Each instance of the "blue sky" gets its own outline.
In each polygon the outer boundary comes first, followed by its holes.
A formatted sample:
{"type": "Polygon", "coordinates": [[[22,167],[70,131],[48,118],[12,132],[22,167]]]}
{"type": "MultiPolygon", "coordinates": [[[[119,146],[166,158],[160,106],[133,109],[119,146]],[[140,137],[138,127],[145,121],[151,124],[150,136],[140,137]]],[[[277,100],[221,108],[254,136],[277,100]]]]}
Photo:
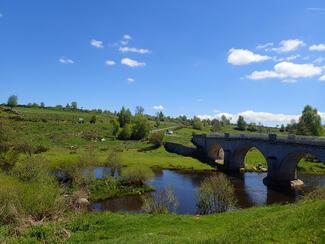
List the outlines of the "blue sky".
{"type": "Polygon", "coordinates": [[[101,0],[58,0],[54,1],[30,0],[0,0],[0,101],[4,103],[9,95],[17,94],[20,103],[43,102],[48,105],[65,104],[72,101],[77,101],[80,107],[116,110],[124,105],[134,110],[135,106],[142,105],[147,113],[153,114],[161,108],[167,114],[173,116],[184,114],[188,116],[214,117],[225,113],[234,118],[242,113],[247,120],[260,121],[267,124],[284,123],[296,118],[306,103],[325,113],[325,34],[324,28],[325,18],[325,1],[296,1],[282,0],[262,1],[258,0],[242,1],[203,1],[179,0],[175,1],[125,0],[107,1],[101,0]]]}

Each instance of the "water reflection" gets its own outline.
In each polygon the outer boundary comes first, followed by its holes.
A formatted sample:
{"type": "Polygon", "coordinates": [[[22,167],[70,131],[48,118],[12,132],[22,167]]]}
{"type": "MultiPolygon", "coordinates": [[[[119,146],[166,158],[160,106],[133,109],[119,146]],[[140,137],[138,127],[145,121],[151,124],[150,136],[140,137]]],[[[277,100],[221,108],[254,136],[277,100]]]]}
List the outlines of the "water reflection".
{"type": "MultiPolygon", "coordinates": [[[[236,197],[238,202],[237,204],[239,208],[245,208],[260,205],[278,203],[286,203],[295,201],[303,192],[307,192],[318,186],[325,186],[325,175],[320,175],[300,174],[299,178],[303,180],[306,186],[300,190],[289,190],[273,189],[266,187],[263,183],[263,179],[266,175],[266,173],[240,173],[242,174],[229,175],[227,176],[234,185],[236,197]]],[[[215,174],[223,174],[219,172],[190,172],[166,170],[156,170],[154,179],[148,183],[157,189],[159,189],[171,186],[179,203],[176,213],[181,214],[197,214],[196,199],[198,187],[205,177],[215,174]]],[[[140,196],[130,196],[114,199],[110,199],[94,203],[91,206],[94,211],[101,211],[106,210],[115,212],[116,211],[138,212],[141,211],[142,201],[140,196]]],[[[95,176],[100,179],[106,175],[102,172],[106,169],[100,167],[95,170],[95,176]]]]}

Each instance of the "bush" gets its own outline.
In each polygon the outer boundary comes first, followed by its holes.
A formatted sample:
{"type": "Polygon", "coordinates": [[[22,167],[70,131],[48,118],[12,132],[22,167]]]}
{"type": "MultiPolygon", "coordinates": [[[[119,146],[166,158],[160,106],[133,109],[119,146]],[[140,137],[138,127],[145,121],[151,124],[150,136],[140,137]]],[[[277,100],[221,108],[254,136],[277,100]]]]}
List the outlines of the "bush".
{"type": "Polygon", "coordinates": [[[306,194],[303,198],[303,200],[314,200],[321,199],[325,200],[325,188],[319,188],[317,189],[316,189],[306,194]]]}
{"type": "Polygon", "coordinates": [[[24,153],[30,157],[31,157],[34,150],[33,146],[30,144],[26,142],[22,142],[24,143],[19,143],[14,146],[14,150],[20,153],[24,153]]]}
{"type": "Polygon", "coordinates": [[[155,147],[159,147],[163,144],[164,134],[162,131],[158,131],[160,132],[155,132],[150,134],[149,138],[149,142],[155,146],[155,147]]]}
{"type": "Polygon", "coordinates": [[[126,124],[119,133],[118,135],[118,139],[123,140],[129,140],[131,137],[132,133],[131,126],[128,124],[126,124]]]}
{"type": "Polygon", "coordinates": [[[126,181],[130,184],[140,185],[144,185],[145,182],[153,177],[154,175],[153,171],[149,168],[143,167],[127,167],[122,173],[122,175],[125,181],[126,181]]]}
{"type": "Polygon", "coordinates": [[[145,138],[148,136],[150,129],[150,125],[147,118],[143,115],[137,115],[134,120],[134,124],[132,128],[132,139],[136,140],[140,140],[145,138]]]}
{"type": "Polygon", "coordinates": [[[39,145],[34,148],[34,153],[37,154],[45,152],[46,152],[50,149],[48,147],[41,145],[39,145]]]}
{"type": "Polygon", "coordinates": [[[42,178],[47,177],[49,172],[48,162],[41,158],[37,157],[35,158],[27,158],[23,161],[19,162],[14,166],[10,172],[10,174],[16,177],[22,181],[28,182],[31,181],[42,180],[42,178]]]}
{"type": "Polygon", "coordinates": [[[197,130],[201,130],[203,129],[203,125],[201,120],[199,118],[195,117],[194,117],[192,121],[192,128],[197,130]]]}
{"type": "Polygon", "coordinates": [[[198,201],[197,205],[200,213],[203,214],[208,214],[227,211],[232,209],[235,207],[236,201],[234,193],[234,189],[230,181],[222,174],[217,174],[219,175],[212,176],[205,179],[201,184],[199,188],[198,197],[198,201]]]}
{"type": "Polygon", "coordinates": [[[15,165],[18,160],[19,156],[19,153],[16,151],[11,149],[11,147],[6,143],[0,143],[0,168],[5,171],[9,171],[15,165]]]}
{"type": "Polygon", "coordinates": [[[178,204],[177,200],[171,188],[165,188],[156,191],[150,195],[147,195],[142,197],[143,203],[142,209],[147,213],[164,214],[168,213],[175,212],[176,209],[178,204]]]}
{"type": "Polygon", "coordinates": [[[104,166],[109,168],[111,176],[115,176],[115,173],[121,169],[122,165],[122,160],[120,155],[117,151],[111,150],[110,150],[107,158],[104,164],[104,166]]]}

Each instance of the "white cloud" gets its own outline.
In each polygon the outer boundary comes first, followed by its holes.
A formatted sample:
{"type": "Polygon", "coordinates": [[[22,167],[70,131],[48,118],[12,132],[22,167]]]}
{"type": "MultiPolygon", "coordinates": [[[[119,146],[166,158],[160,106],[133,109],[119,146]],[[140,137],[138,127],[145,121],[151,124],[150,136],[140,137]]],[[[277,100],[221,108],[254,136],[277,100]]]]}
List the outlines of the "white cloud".
{"type": "Polygon", "coordinates": [[[103,41],[92,39],[90,42],[91,45],[97,48],[103,48],[104,47],[103,42],[103,41]]]}
{"type": "Polygon", "coordinates": [[[123,53],[130,52],[138,53],[143,54],[148,53],[151,51],[148,49],[141,48],[125,47],[120,47],[119,50],[120,51],[123,53]]]}
{"type": "Polygon", "coordinates": [[[295,79],[285,79],[281,81],[283,82],[282,83],[292,84],[297,82],[297,80],[295,79]]]}
{"type": "Polygon", "coordinates": [[[61,57],[59,60],[60,63],[65,64],[74,64],[74,61],[72,59],[64,58],[66,57],[61,57]]]}
{"type": "Polygon", "coordinates": [[[252,72],[251,74],[247,76],[248,79],[257,80],[269,78],[302,78],[311,77],[322,74],[322,69],[319,67],[315,66],[312,64],[297,64],[289,62],[282,62],[280,63],[279,63],[274,66],[274,70],[256,71],[252,72]]]}
{"type": "Polygon", "coordinates": [[[293,55],[285,58],[285,60],[290,61],[294,60],[300,57],[300,56],[298,53],[297,55],[293,55]]]}
{"type": "Polygon", "coordinates": [[[128,78],[127,80],[129,84],[131,84],[135,82],[135,79],[131,78],[128,78]]]}
{"type": "Polygon", "coordinates": [[[312,51],[325,51],[325,44],[319,44],[317,45],[313,45],[309,47],[309,50],[312,51]]]}
{"type": "Polygon", "coordinates": [[[261,62],[266,60],[271,59],[271,57],[262,55],[256,54],[248,50],[242,49],[235,49],[233,48],[229,50],[228,61],[228,63],[235,65],[245,65],[256,62],[261,62]]]}
{"type": "Polygon", "coordinates": [[[115,65],[117,63],[115,61],[111,60],[106,60],[105,63],[106,65],[111,66],[115,65]]]}
{"type": "Polygon", "coordinates": [[[123,39],[127,40],[131,40],[132,38],[130,35],[126,34],[123,36],[123,39]]]}
{"type": "Polygon", "coordinates": [[[144,66],[147,64],[143,62],[139,62],[135,60],[128,58],[124,58],[121,60],[121,64],[122,64],[132,67],[139,67],[144,66]]]}
{"type": "Polygon", "coordinates": [[[281,53],[289,52],[297,50],[300,47],[305,46],[305,43],[302,41],[298,39],[291,39],[287,40],[283,40],[280,42],[280,46],[276,48],[273,48],[270,50],[275,51],[281,53]]]}
{"type": "Polygon", "coordinates": [[[153,106],[154,111],[155,110],[158,110],[161,111],[166,109],[161,105],[157,105],[153,106]]]}
{"type": "Polygon", "coordinates": [[[325,61],[325,58],[321,57],[316,58],[313,62],[319,64],[325,61]]]}
{"type": "Polygon", "coordinates": [[[269,43],[261,44],[260,44],[255,48],[260,49],[269,50],[267,49],[275,44],[271,42],[270,42],[269,43]]]}
{"type": "Polygon", "coordinates": [[[325,81],[325,75],[324,75],[320,77],[319,80],[321,81],[325,81]]]}

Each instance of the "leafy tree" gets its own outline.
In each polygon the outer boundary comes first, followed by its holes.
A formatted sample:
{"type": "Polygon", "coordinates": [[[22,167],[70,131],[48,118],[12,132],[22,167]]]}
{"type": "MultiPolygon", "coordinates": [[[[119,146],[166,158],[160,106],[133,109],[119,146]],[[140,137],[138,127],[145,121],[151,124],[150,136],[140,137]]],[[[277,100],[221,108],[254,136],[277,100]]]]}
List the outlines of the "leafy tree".
{"type": "Polygon", "coordinates": [[[119,122],[121,127],[124,127],[125,125],[130,123],[132,118],[132,115],[129,109],[125,109],[124,107],[124,105],[118,114],[118,116],[119,122]]]}
{"type": "Polygon", "coordinates": [[[78,108],[77,102],[73,101],[72,103],[71,101],[71,108],[75,110],[78,108]]]}
{"type": "Polygon", "coordinates": [[[110,170],[111,176],[115,176],[115,173],[121,169],[122,167],[122,162],[121,155],[115,150],[110,150],[108,154],[107,160],[105,161],[104,166],[109,168],[110,170]]]}
{"type": "Polygon", "coordinates": [[[221,122],[219,120],[215,119],[211,121],[212,125],[211,131],[214,132],[219,132],[221,129],[221,122]]]}
{"type": "Polygon", "coordinates": [[[17,106],[18,104],[18,97],[16,95],[12,95],[8,98],[7,105],[12,108],[17,106]]]}
{"type": "Polygon", "coordinates": [[[281,132],[285,132],[285,126],[282,124],[279,130],[281,132]]]}
{"type": "Polygon", "coordinates": [[[312,108],[312,107],[308,105],[306,106],[305,106],[301,116],[297,125],[297,134],[303,135],[314,136],[321,136],[323,133],[323,128],[321,124],[321,118],[316,108],[312,108]]]}
{"type": "Polygon", "coordinates": [[[118,120],[116,118],[112,118],[111,120],[112,128],[112,134],[115,138],[116,137],[119,131],[120,126],[118,120]]]}
{"type": "Polygon", "coordinates": [[[141,115],[137,115],[136,117],[135,115],[134,124],[132,130],[132,139],[137,140],[139,140],[145,138],[149,133],[150,129],[150,125],[147,118],[145,116],[141,115]]]}
{"type": "Polygon", "coordinates": [[[45,107],[45,103],[43,102],[41,102],[40,105],[40,107],[44,108],[45,107]]]}
{"type": "Polygon", "coordinates": [[[202,122],[198,117],[194,117],[192,121],[192,128],[194,129],[201,130],[203,129],[203,125],[202,122]]]}
{"type": "Polygon", "coordinates": [[[97,119],[96,115],[92,115],[91,120],[90,118],[90,123],[93,124],[95,124],[97,120],[97,119]]]}
{"type": "Polygon", "coordinates": [[[130,124],[125,124],[121,131],[120,131],[118,135],[118,139],[123,140],[128,140],[130,139],[132,134],[132,130],[130,124]]]}
{"type": "Polygon", "coordinates": [[[144,108],[141,106],[136,106],[135,113],[136,115],[140,115],[144,113],[144,108]]]}
{"type": "Polygon", "coordinates": [[[66,106],[67,109],[70,109],[71,107],[69,103],[67,103],[66,106]]]}
{"type": "Polygon", "coordinates": [[[221,118],[221,122],[222,126],[230,125],[230,119],[229,119],[224,115],[222,115],[221,118]]]}
{"type": "Polygon", "coordinates": [[[165,119],[165,117],[162,111],[160,111],[156,113],[157,119],[160,121],[164,121],[165,119]]]}
{"type": "Polygon", "coordinates": [[[238,118],[237,125],[237,129],[242,131],[246,130],[247,123],[246,122],[244,119],[244,117],[240,115],[238,118]]]}

